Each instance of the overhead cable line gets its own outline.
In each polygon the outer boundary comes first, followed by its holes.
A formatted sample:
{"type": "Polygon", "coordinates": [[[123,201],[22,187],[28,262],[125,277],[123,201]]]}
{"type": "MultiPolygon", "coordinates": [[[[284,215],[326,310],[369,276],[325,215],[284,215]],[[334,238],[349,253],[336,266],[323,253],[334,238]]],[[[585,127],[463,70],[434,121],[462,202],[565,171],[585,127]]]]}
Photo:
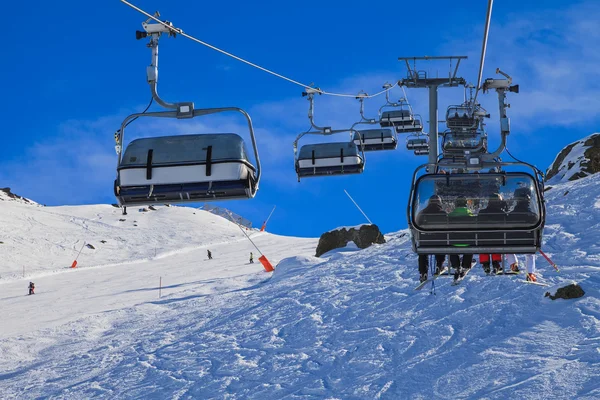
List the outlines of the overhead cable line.
{"type": "MultiPolygon", "coordinates": [[[[119,0],[123,3],[151,19],[170,29],[173,33],[178,34],[191,40],[239,61],[279,78],[304,88],[311,87],[311,85],[304,84],[251,62],[244,59],[219,48],[203,41],[195,37],[185,33],[179,28],[177,28],[162,21],[145,11],[125,0],[119,0]]],[[[319,89],[318,90],[321,94],[340,97],[348,97],[355,98],[356,94],[345,94],[323,91],[319,89]]],[[[364,96],[367,98],[372,98],[380,95],[390,90],[397,85],[397,83],[392,86],[372,95],[364,96]]]]}
{"type": "Polygon", "coordinates": [[[491,19],[492,8],[493,4],[493,0],[488,0],[488,6],[484,31],[484,35],[483,39],[479,71],[478,78],[474,100],[476,100],[478,93],[480,89],[486,53],[489,30],[491,19]]]}

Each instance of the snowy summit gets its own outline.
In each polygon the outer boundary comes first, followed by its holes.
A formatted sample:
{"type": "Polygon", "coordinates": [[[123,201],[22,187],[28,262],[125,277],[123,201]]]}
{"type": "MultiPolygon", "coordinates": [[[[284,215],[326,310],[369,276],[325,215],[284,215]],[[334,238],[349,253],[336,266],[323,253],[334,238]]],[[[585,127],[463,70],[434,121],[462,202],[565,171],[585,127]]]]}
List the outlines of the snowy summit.
{"type": "Polygon", "coordinates": [[[21,196],[12,193],[10,187],[5,187],[7,188],[0,188],[0,201],[5,201],[22,204],[35,205],[39,205],[39,204],[31,200],[21,196]]]}
{"type": "Polygon", "coordinates": [[[549,184],[553,184],[561,182],[571,181],[600,172],[600,133],[594,133],[565,147],[558,155],[546,173],[546,179],[549,184]]]}

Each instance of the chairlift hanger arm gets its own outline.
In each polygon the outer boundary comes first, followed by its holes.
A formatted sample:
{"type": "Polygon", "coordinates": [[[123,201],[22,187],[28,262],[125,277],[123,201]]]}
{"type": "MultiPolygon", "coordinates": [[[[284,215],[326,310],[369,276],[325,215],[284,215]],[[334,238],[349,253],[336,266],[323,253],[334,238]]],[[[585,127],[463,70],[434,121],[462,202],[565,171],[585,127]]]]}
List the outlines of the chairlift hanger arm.
{"type": "MultiPolygon", "coordinates": [[[[360,91],[362,92],[357,95],[356,99],[358,99],[360,103],[360,111],[361,119],[358,123],[374,124],[377,123],[377,119],[366,118],[364,115],[364,98],[368,98],[368,94],[364,92],[360,91]]],[[[388,96],[387,93],[386,91],[386,96],[388,96]]]]}
{"type": "MultiPolygon", "coordinates": [[[[152,96],[157,103],[163,107],[169,109],[178,109],[181,103],[173,103],[162,100],[157,92],[158,72],[158,49],[159,39],[162,34],[165,33],[169,36],[175,37],[177,33],[181,33],[182,31],[173,27],[171,23],[167,21],[160,23],[148,23],[148,20],[142,23],[145,32],[136,31],[136,40],[150,36],[150,40],[147,46],[151,49],[152,55],[151,64],[146,69],[147,77],[147,81],[150,86],[152,96]]],[[[187,105],[191,105],[193,110],[193,103],[186,103],[187,105]]]]}

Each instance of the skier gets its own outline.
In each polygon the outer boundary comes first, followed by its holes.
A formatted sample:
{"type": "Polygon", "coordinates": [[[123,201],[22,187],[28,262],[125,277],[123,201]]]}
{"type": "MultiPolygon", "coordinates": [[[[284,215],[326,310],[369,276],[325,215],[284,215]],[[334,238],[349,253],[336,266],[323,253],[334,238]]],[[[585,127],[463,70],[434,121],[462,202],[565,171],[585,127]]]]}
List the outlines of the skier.
{"type": "Polygon", "coordinates": [[[28,287],[29,291],[29,295],[35,294],[34,292],[35,288],[35,284],[33,282],[29,282],[29,286],[28,287]]]}
{"type": "MultiPolygon", "coordinates": [[[[419,214],[419,220],[427,219],[427,215],[444,215],[446,214],[442,207],[442,198],[438,195],[432,195],[429,200],[428,204],[419,214]]],[[[420,278],[420,282],[426,281],[428,277],[429,259],[429,255],[425,254],[419,254],[418,261],[420,278]]],[[[440,273],[444,262],[447,255],[442,254],[435,254],[436,262],[436,268],[435,275],[440,273]]]]}
{"type": "Polygon", "coordinates": [[[253,263],[253,254],[254,253],[250,252],[250,257],[249,262],[252,263],[253,263]]]}
{"type": "MultiPolygon", "coordinates": [[[[536,259],[535,254],[525,254],[526,281],[537,282],[536,271],[536,259]]],[[[511,270],[518,270],[518,260],[516,254],[506,254],[506,258],[507,262],[511,266],[511,270]]]]}
{"type": "Polygon", "coordinates": [[[210,260],[212,259],[212,255],[211,251],[207,249],[207,251],[208,259],[210,260]]]}
{"type": "MultiPolygon", "coordinates": [[[[450,254],[450,264],[455,270],[454,278],[456,281],[459,277],[463,277],[465,275],[467,270],[471,268],[472,258],[473,260],[473,254],[462,254],[462,262],[460,258],[460,254],[450,254]]],[[[467,199],[464,197],[458,197],[455,202],[455,209],[448,214],[449,218],[457,218],[472,217],[473,213],[471,211],[467,206],[467,199]]]]}
{"type": "MultiPolygon", "coordinates": [[[[540,218],[539,214],[532,203],[532,193],[530,188],[523,186],[518,188],[514,192],[514,198],[516,201],[514,209],[508,214],[507,220],[516,223],[523,224],[536,223],[540,218]]],[[[535,254],[526,254],[525,257],[526,279],[533,282],[537,281],[535,263],[535,254]]],[[[515,254],[507,254],[507,262],[511,265],[511,269],[515,268],[518,269],[518,260],[515,254]]]]}
{"type": "MultiPolygon", "coordinates": [[[[498,193],[492,193],[488,199],[488,204],[486,208],[479,211],[479,221],[483,223],[488,222],[486,223],[496,224],[501,220],[503,224],[506,214],[506,203],[503,199],[502,195],[498,193]]],[[[494,274],[501,274],[503,270],[501,263],[501,254],[491,254],[491,262],[494,274]]],[[[479,254],[479,260],[486,274],[491,273],[490,264],[490,254],[479,254]]]]}

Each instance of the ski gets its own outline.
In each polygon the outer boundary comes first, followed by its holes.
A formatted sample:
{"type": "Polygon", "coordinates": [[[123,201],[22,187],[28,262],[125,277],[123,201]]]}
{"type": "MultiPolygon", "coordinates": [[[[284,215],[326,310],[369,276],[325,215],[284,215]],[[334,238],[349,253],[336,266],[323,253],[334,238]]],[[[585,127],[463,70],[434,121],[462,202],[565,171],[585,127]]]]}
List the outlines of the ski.
{"type": "Polygon", "coordinates": [[[445,274],[444,273],[449,269],[446,267],[444,267],[440,272],[439,274],[435,274],[430,278],[420,283],[415,289],[416,290],[420,290],[428,283],[434,280],[438,277],[445,274]]]}
{"type": "Polygon", "coordinates": [[[489,272],[491,273],[486,273],[486,276],[490,276],[505,275],[518,275],[521,273],[519,272],[509,271],[505,271],[500,273],[489,272]]]}
{"type": "Polygon", "coordinates": [[[466,277],[473,268],[470,268],[466,270],[463,276],[456,279],[450,284],[452,285],[459,285],[462,280],[466,277]]]}
{"type": "Polygon", "coordinates": [[[529,281],[520,279],[517,281],[528,284],[532,284],[547,287],[551,285],[544,283],[536,281],[537,282],[529,281]]]}

